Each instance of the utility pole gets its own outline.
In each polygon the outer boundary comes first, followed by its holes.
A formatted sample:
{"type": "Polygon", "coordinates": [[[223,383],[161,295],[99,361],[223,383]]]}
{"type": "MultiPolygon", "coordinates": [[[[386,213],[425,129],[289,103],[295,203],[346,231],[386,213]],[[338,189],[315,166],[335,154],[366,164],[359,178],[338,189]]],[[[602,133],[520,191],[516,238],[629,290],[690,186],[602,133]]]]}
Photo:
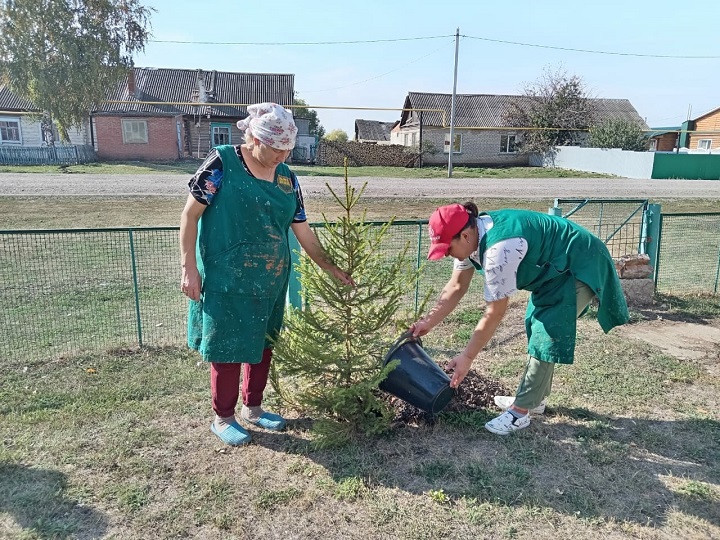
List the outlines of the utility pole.
{"type": "Polygon", "coordinates": [[[455,51],[454,74],[453,90],[451,100],[450,123],[450,140],[448,160],[448,178],[452,178],[453,164],[454,131],[455,117],[456,95],[458,63],[459,41],[459,26],[456,30],[455,41],[455,51]]]}

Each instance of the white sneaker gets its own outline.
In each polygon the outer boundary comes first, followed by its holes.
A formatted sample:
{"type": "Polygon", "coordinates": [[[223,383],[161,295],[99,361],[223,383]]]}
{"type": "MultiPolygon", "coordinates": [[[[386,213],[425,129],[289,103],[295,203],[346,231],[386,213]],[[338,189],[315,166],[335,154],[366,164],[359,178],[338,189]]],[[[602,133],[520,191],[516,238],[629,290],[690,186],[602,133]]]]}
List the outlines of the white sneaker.
{"type": "Polygon", "coordinates": [[[506,411],[499,416],[485,424],[485,428],[491,432],[500,435],[506,435],[525,428],[530,425],[530,415],[528,414],[520,418],[516,418],[511,412],[506,411]]]}
{"type": "MultiPolygon", "coordinates": [[[[509,396],[494,396],[494,402],[500,409],[504,411],[510,408],[513,404],[515,400],[515,397],[509,396]]],[[[540,404],[536,407],[530,409],[529,412],[531,414],[543,414],[545,410],[546,406],[546,401],[547,400],[543,399],[540,404]]]]}

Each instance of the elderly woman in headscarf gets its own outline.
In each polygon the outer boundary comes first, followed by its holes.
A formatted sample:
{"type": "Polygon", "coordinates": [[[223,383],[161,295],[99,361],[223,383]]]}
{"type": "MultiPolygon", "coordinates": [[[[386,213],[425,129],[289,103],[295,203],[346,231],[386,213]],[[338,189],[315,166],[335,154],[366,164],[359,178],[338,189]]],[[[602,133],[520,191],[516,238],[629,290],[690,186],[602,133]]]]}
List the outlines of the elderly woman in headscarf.
{"type": "Polygon", "coordinates": [[[341,283],[354,286],[352,278],[329,259],[307,222],[302,196],[297,176],[284,164],[294,146],[297,130],[290,111],[274,103],[249,105],[247,118],[236,123],[245,134],[245,144],[219,146],[213,149],[189,182],[189,195],[181,217],[180,234],[182,276],[181,291],[189,297],[188,345],[202,354],[204,360],[210,363],[211,397],[215,416],[210,429],[226,444],[237,446],[250,442],[251,436],[234,415],[240,393],[240,382],[242,370],[242,407],[239,419],[244,423],[275,431],[282,430],[287,422],[279,415],[262,410],[262,397],[268,378],[272,354],[271,344],[281,329],[291,263],[287,231],[292,230],[306,254],[317,264],[341,283]]]}

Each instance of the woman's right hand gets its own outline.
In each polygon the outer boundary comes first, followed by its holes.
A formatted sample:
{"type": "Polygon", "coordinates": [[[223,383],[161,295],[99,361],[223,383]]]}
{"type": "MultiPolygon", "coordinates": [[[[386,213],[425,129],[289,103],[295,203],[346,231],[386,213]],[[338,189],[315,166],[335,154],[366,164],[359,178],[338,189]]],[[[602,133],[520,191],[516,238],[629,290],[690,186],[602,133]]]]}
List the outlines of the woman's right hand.
{"type": "Polygon", "coordinates": [[[420,337],[425,335],[431,331],[433,327],[426,319],[420,319],[412,324],[409,329],[412,333],[413,337],[420,337]]]}
{"type": "Polygon", "coordinates": [[[196,267],[188,268],[184,267],[182,269],[181,286],[181,290],[189,299],[199,302],[202,285],[202,280],[196,267]]]}

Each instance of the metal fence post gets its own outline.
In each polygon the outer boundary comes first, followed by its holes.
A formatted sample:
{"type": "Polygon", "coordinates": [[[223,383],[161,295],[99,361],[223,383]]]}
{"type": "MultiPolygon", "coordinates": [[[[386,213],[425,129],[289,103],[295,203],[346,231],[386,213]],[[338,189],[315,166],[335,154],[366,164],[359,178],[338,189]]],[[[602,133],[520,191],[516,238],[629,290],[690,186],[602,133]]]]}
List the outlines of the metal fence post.
{"type": "Polygon", "coordinates": [[[657,283],[657,267],[659,260],[659,249],[661,238],[661,205],[657,204],[648,204],[643,216],[643,230],[639,252],[649,255],[650,263],[653,268],[655,282],[657,283]]]}
{"type": "Polygon", "coordinates": [[[137,267],[135,254],[133,230],[128,229],[130,249],[131,263],[135,303],[137,333],[139,346],[143,346],[141,315],[140,311],[139,292],[137,272],[137,267]]]}
{"type": "MultiPolygon", "coordinates": [[[[422,263],[422,239],[423,223],[418,223],[417,253],[416,254],[416,268],[419,269],[422,263]]],[[[419,296],[420,276],[418,275],[416,279],[415,288],[414,310],[416,314],[418,310],[419,296]]]]}

